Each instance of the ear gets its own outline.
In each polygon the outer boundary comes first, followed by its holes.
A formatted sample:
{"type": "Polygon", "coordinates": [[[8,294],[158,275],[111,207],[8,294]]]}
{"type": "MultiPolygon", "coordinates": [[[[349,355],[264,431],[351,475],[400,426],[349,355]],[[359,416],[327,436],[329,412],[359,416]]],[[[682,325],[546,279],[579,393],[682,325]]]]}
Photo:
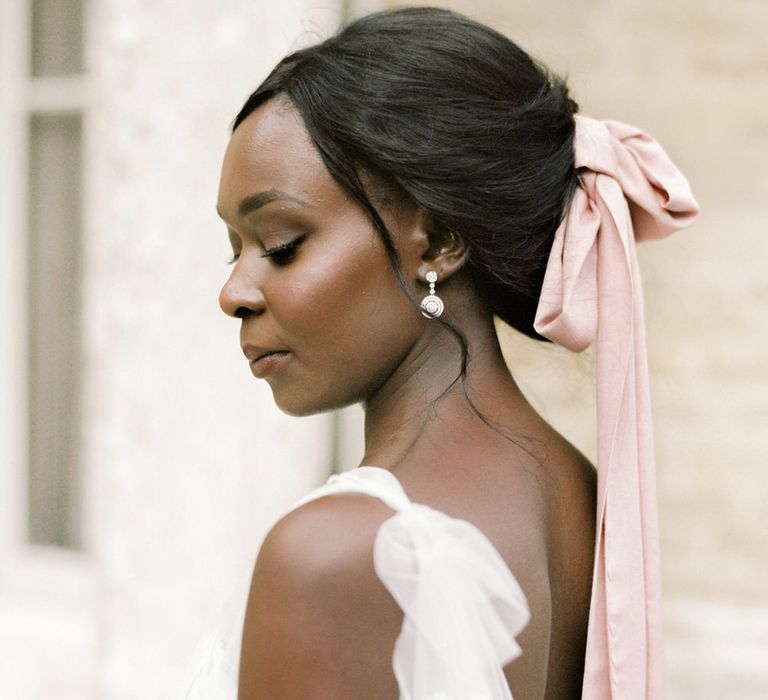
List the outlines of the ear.
{"type": "Polygon", "coordinates": [[[437,272],[439,282],[444,282],[457,272],[465,265],[470,253],[468,244],[459,234],[452,232],[433,218],[430,214],[420,207],[414,205],[398,212],[396,217],[391,212],[385,212],[387,223],[391,230],[396,232],[396,243],[403,271],[407,277],[422,285],[426,285],[426,274],[430,271],[437,272]]]}
{"type": "Polygon", "coordinates": [[[425,244],[417,270],[420,280],[425,280],[427,272],[434,271],[438,274],[438,280],[444,282],[464,267],[469,256],[469,246],[462,236],[435,222],[431,216],[423,215],[423,224],[426,235],[425,244]]]}

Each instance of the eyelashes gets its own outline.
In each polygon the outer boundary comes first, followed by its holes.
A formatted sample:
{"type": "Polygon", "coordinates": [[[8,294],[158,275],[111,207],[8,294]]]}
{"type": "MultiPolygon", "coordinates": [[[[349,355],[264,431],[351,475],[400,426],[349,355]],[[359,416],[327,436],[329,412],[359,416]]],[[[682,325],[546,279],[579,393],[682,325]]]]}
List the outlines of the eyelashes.
{"type": "Polygon", "coordinates": [[[265,251],[261,257],[265,257],[269,258],[277,265],[281,266],[289,264],[294,258],[297,252],[299,247],[306,237],[305,235],[300,235],[290,241],[274,247],[265,251]]]}
{"type": "MultiPolygon", "coordinates": [[[[260,257],[270,258],[273,263],[278,266],[284,266],[292,262],[296,255],[299,247],[306,239],[306,235],[300,235],[295,238],[287,242],[266,250],[260,257]]],[[[226,263],[230,265],[235,263],[239,258],[239,253],[235,253],[226,263]]]]}

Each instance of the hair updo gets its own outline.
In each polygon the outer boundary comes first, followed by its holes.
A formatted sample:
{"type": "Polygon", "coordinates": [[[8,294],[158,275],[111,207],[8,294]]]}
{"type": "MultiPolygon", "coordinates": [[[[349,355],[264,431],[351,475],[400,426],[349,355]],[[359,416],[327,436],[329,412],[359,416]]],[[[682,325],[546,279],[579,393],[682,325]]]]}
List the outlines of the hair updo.
{"type": "Polygon", "coordinates": [[[464,238],[470,248],[467,269],[493,312],[519,331],[536,338],[533,322],[553,237],[577,182],[574,166],[574,113],[578,107],[569,97],[565,84],[502,34],[457,13],[435,8],[410,8],[371,14],[350,24],[325,41],[285,56],[247,101],[234,121],[233,131],[255,109],[273,97],[284,96],[299,111],[308,132],[332,176],[368,210],[384,242],[391,264],[402,285],[406,288],[392,238],[360,179],[363,173],[427,211],[437,225],[464,238]]]}

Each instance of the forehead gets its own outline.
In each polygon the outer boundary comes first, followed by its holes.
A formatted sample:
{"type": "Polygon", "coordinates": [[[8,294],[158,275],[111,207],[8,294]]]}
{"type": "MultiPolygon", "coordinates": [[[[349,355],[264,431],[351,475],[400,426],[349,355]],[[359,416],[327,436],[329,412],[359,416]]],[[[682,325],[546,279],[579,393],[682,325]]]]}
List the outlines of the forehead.
{"type": "Polygon", "coordinates": [[[226,220],[237,220],[237,204],[247,197],[269,190],[278,190],[310,203],[319,203],[340,197],[345,198],[345,193],[330,174],[313,144],[298,112],[286,102],[272,99],[252,112],[235,130],[226,150],[222,167],[217,207],[226,220]]]}

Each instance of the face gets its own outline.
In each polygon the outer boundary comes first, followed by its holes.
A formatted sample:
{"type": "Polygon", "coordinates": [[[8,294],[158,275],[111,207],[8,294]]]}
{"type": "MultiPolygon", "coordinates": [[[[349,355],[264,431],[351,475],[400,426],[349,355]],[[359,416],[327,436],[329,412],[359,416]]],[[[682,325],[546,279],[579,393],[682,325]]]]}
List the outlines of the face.
{"type": "MultiPolygon", "coordinates": [[[[283,101],[271,100],[252,113],[234,132],[223,161],[218,204],[219,213],[226,224],[234,256],[232,273],[220,293],[220,307],[228,314],[241,320],[240,342],[254,374],[270,383],[277,406],[291,415],[305,415],[368,399],[384,384],[407,355],[424,329],[424,319],[401,289],[389,265],[382,242],[366,211],[333,179],[310,140],[299,114],[283,101]]],[[[389,214],[384,217],[400,252],[415,235],[415,218],[409,213],[389,214]]],[[[415,279],[416,272],[405,254],[402,267],[408,279],[415,279]]]]}

